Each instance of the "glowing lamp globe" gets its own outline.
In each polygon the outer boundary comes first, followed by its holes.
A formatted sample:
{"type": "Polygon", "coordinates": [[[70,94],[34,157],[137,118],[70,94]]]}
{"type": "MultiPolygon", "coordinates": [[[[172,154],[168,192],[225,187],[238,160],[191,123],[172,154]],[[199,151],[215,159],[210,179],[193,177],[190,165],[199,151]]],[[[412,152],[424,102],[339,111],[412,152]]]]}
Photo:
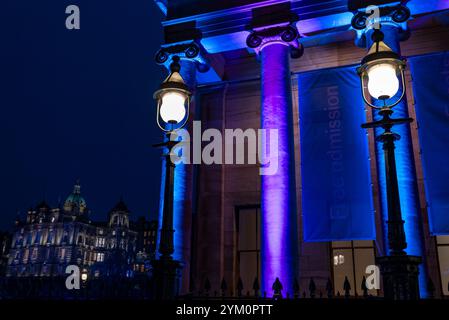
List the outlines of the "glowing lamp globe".
{"type": "Polygon", "coordinates": [[[184,126],[188,117],[191,94],[180,73],[179,57],[175,56],[170,66],[170,73],[169,75],[160,86],[160,88],[154,93],[154,97],[157,101],[157,122],[160,129],[166,132],[177,130],[184,126]]]}
{"type": "Polygon", "coordinates": [[[373,43],[366,56],[362,59],[361,66],[356,69],[360,77],[362,90],[362,95],[366,104],[376,109],[380,109],[391,108],[398,104],[403,98],[405,94],[405,79],[404,72],[406,64],[404,60],[396,53],[391,50],[383,41],[383,33],[379,30],[375,30],[372,35],[373,43]],[[375,103],[371,100],[381,100],[381,105],[375,103]],[[372,98],[370,99],[366,97],[366,90],[372,98]],[[398,93],[401,88],[401,93],[398,98],[398,93]],[[390,100],[394,97],[394,101],[390,100]]]}
{"type": "Polygon", "coordinates": [[[368,91],[371,96],[376,99],[387,99],[391,98],[395,96],[399,89],[399,80],[396,74],[396,69],[394,65],[387,63],[381,63],[372,66],[367,70],[368,82],[368,91]]]}
{"type": "Polygon", "coordinates": [[[181,122],[186,116],[186,111],[185,102],[188,97],[184,94],[174,91],[169,91],[161,95],[160,116],[165,123],[172,124],[177,124],[181,122]]]}

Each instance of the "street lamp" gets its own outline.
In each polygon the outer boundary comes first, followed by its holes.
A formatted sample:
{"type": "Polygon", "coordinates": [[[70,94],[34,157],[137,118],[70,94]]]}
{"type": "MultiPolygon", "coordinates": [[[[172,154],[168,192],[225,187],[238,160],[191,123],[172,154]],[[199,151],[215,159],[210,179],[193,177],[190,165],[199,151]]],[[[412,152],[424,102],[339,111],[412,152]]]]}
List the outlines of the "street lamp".
{"type": "Polygon", "coordinates": [[[373,44],[367,54],[362,60],[361,65],[357,70],[361,79],[362,85],[362,93],[365,103],[374,108],[378,109],[387,108],[391,108],[401,102],[405,94],[405,80],[404,71],[406,65],[404,59],[390,49],[383,41],[384,35],[379,29],[374,29],[372,36],[373,44]],[[366,96],[366,88],[372,98],[383,102],[383,106],[375,106],[366,96]],[[387,105],[387,101],[394,97],[398,92],[400,87],[402,87],[402,91],[399,97],[395,98],[394,101],[387,105]]]}
{"type": "Polygon", "coordinates": [[[170,73],[169,75],[160,86],[158,90],[154,93],[154,97],[157,101],[157,123],[160,129],[166,132],[172,132],[181,128],[184,126],[188,118],[191,94],[180,73],[180,65],[178,56],[174,56],[172,59],[173,61],[170,66],[170,73]]]}
{"type": "Polygon", "coordinates": [[[166,133],[166,138],[164,142],[154,145],[154,147],[162,148],[167,151],[162,155],[165,159],[165,182],[162,225],[160,232],[159,251],[160,255],[159,259],[153,261],[153,276],[155,287],[155,292],[156,298],[165,300],[175,298],[178,293],[179,272],[182,266],[180,262],[173,259],[172,255],[174,251],[173,207],[174,187],[174,175],[175,165],[171,159],[176,156],[173,153],[173,148],[178,142],[174,141],[176,137],[176,131],[184,127],[188,119],[191,94],[180,73],[180,65],[178,56],[174,56],[170,68],[170,73],[153,96],[157,101],[157,123],[161,130],[166,133]]]}
{"type": "Polygon", "coordinates": [[[362,128],[381,128],[385,131],[375,139],[382,142],[384,151],[387,195],[388,218],[387,225],[389,251],[387,256],[377,258],[376,262],[380,265],[384,286],[384,294],[386,298],[398,300],[412,300],[419,299],[418,267],[421,262],[421,257],[407,255],[405,251],[407,246],[401,210],[395,156],[395,141],[400,139],[399,135],[391,131],[392,127],[399,124],[411,123],[414,119],[408,118],[391,119],[393,108],[402,101],[406,91],[404,71],[406,65],[404,59],[390,49],[383,41],[384,35],[379,29],[374,29],[372,36],[373,44],[368,53],[362,60],[361,66],[357,70],[361,80],[363,98],[366,104],[377,110],[382,119],[374,122],[362,124],[362,128]],[[372,99],[366,97],[367,90],[372,99]],[[403,91],[398,94],[400,86],[403,91]]]}
{"type": "Polygon", "coordinates": [[[88,296],[88,270],[85,268],[83,268],[80,275],[82,288],[84,288],[84,295],[86,299],[88,296]]]}
{"type": "Polygon", "coordinates": [[[88,278],[88,273],[86,269],[83,269],[81,276],[81,279],[84,284],[87,282],[88,278]]]}

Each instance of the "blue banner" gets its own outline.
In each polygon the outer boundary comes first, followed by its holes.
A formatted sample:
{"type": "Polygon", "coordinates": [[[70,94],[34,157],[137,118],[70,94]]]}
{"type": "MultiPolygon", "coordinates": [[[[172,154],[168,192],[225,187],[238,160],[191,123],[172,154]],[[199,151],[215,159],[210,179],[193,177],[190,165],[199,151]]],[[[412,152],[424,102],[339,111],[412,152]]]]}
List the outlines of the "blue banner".
{"type": "Polygon", "coordinates": [[[416,114],[419,127],[418,133],[421,150],[421,154],[428,210],[430,230],[433,235],[449,235],[449,128],[449,52],[410,58],[409,62],[413,78],[413,86],[416,114]]]}
{"type": "Polygon", "coordinates": [[[360,90],[360,82],[354,67],[340,68],[314,71],[298,75],[301,163],[302,185],[302,204],[304,235],[304,241],[366,240],[375,238],[374,210],[373,206],[367,133],[360,126],[365,122],[364,105],[360,90]]]}

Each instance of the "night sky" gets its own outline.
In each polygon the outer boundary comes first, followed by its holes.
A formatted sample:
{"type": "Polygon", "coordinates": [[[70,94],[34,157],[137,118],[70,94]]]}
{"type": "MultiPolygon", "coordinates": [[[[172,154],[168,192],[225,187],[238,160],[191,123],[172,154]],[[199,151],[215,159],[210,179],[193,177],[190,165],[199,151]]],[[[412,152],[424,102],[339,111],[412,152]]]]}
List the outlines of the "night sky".
{"type": "Polygon", "coordinates": [[[165,75],[163,68],[155,64],[153,57],[162,42],[161,20],[163,15],[152,0],[39,0],[2,0],[0,11],[0,106],[1,114],[0,137],[1,150],[0,167],[0,230],[10,229],[17,211],[24,212],[45,198],[51,206],[55,206],[71,192],[76,179],[80,179],[82,192],[95,220],[106,219],[106,214],[122,195],[134,218],[142,215],[155,218],[158,207],[160,172],[160,151],[152,148],[152,144],[160,141],[161,134],[155,122],[155,104],[151,96],[165,75]],[[81,30],[67,30],[65,26],[66,17],[65,8],[71,4],[79,5],[81,30]]]}

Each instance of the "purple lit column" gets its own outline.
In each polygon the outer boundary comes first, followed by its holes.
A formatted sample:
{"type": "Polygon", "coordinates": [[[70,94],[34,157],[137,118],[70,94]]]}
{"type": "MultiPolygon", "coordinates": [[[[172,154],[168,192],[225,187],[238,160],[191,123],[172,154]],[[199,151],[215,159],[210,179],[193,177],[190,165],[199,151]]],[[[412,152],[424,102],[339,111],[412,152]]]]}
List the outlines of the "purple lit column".
{"type": "MultiPolygon", "coordinates": [[[[278,171],[272,175],[261,175],[262,186],[261,191],[261,284],[262,294],[265,290],[268,296],[272,296],[272,286],[278,276],[283,286],[284,297],[288,291],[292,297],[293,292],[292,288],[296,276],[297,264],[297,218],[295,185],[292,98],[292,92],[290,68],[290,48],[288,44],[278,41],[274,41],[266,44],[260,48],[261,64],[261,86],[262,91],[261,122],[261,128],[266,130],[269,138],[269,130],[278,130],[278,171]]],[[[263,141],[263,146],[267,148],[267,155],[272,154],[269,141],[263,141]]],[[[263,159],[263,163],[268,159],[263,159]]]]}

